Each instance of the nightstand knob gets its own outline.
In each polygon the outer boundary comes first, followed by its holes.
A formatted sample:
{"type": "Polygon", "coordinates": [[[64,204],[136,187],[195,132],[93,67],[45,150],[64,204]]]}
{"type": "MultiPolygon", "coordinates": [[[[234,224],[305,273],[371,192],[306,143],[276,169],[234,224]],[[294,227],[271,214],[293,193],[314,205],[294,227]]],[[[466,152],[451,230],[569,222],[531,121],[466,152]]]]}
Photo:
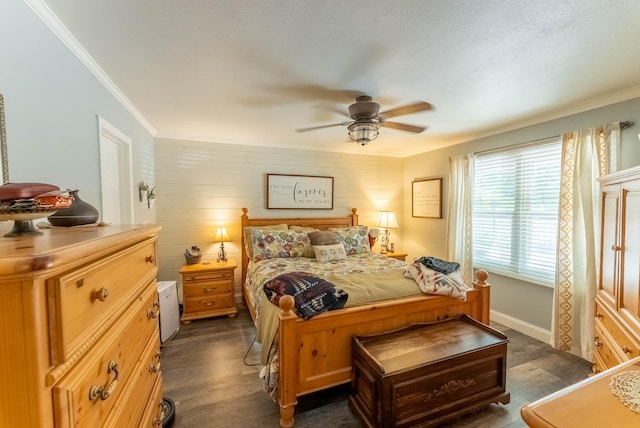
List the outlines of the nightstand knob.
{"type": "Polygon", "coordinates": [[[203,285],[203,292],[207,293],[212,292],[218,288],[214,287],[204,287],[203,285]]]}
{"type": "Polygon", "coordinates": [[[154,255],[150,255],[145,258],[145,261],[148,263],[155,264],[156,260],[155,256],[154,255]]]}
{"type": "Polygon", "coordinates": [[[630,349],[626,346],[625,345],[622,349],[623,352],[626,353],[630,353],[632,352],[631,349],[630,349]]]}
{"type": "Polygon", "coordinates": [[[596,318],[601,319],[603,318],[603,315],[600,313],[596,313],[596,318]]]}
{"type": "Polygon", "coordinates": [[[600,342],[600,340],[598,336],[595,336],[594,341],[594,343],[596,347],[600,347],[602,346],[602,342],[600,342]]]}
{"type": "Polygon", "coordinates": [[[614,244],[613,246],[612,244],[611,250],[615,251],[619,251],[623,248],[619,246],[618,246],[614,244]]]}

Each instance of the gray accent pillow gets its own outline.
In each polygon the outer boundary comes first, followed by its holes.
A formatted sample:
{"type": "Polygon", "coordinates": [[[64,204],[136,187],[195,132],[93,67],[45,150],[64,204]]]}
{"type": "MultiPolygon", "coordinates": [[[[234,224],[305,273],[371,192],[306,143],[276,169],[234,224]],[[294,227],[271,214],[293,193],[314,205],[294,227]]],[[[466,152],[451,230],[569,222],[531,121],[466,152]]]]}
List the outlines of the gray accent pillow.
{"type": "Polygon", "coordinates": [[[312,246],[317,245],[331,245],[339,243],[335,232],[331,231],[316,231],[314,232],[309,232],[308,235],[312,246]]]}

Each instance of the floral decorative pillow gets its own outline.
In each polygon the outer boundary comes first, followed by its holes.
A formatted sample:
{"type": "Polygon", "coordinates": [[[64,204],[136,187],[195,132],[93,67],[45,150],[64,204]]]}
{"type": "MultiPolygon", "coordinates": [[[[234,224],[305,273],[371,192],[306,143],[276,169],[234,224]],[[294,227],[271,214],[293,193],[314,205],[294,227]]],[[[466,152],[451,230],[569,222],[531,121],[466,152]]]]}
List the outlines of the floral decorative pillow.
{"type": "Polygon", "coordinates": [[[244,244],[246,252],[249,259],[253,259],[253,248],[251,231],[255,229],[274,230],[288,230],[288,224],[279,224],[277,225],[269,225],[250,227],[252,226],[245,227],[243,231],[244,235],[244,244]]]}
{"type": "Polygon", "coordinates": [[[331,228],[330,230],[335,231],[338,242],[343,244],[347,255],[371,252],[368,235],[368,231],[366,226],[352,226],[354,227],[340,228],[331,228]]]}
{"type": "MultiPolygon", "coordinates": [[[[311,233],[316,232],[319,230],[318,229],[311,227],[306,227],[300,226],[290,225],[288,230],[291,230],[302,233],[311,233]]],[[[304,252],[303,257],[310,258],[315,258],[315,254],[311,244],[307,246],[306,245],[304,252]]]]}
{"type": "Polygon", "coordinates": [[[307,233],[303,233],[291,230],[274,230],[255,229],[251,230],[252,242],[253,261],[259,261],[274,258],[304,257],[305,247],[310,246],[310,241],[307,233]]]}
{"type": "Polygon", "coordinates": [[[337,243],[339,244],[327,245],[314,245],[313,248],[317,261],[321,263],[326,263],[331,261],[340,260],[347,260],[347,255],[343,244],[337,243]]]}

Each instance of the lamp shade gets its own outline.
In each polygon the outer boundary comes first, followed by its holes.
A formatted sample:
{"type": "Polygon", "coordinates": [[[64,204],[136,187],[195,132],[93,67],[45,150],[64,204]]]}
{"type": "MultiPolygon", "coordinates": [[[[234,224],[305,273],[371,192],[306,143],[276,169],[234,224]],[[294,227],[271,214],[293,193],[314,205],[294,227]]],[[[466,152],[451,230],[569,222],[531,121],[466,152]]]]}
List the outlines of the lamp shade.
{"type": "Polygon", "coordinates": [[[391,211],[381,211],[379,214],[377,226],[386,229],[399,228],[397,221],[395,212],[391,211]]]}
{"type": "Polygon", "coordinates": [[[216,241],[218,242],[222,242],[229,241],[229,236],[226,230],[226,228],[222,227],[224,228],[218,228],[216,234],[216,241]]]}

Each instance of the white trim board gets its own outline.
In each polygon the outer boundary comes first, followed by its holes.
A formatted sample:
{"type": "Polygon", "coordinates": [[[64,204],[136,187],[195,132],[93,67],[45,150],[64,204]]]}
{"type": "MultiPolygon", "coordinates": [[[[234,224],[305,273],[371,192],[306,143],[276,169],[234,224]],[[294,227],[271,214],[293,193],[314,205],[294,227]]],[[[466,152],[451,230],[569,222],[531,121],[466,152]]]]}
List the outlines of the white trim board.
{"type": "Polygon", "coordinates": [[[550,343],[551,336],[551,332],[534,325],[513,317],[494,310],[490,310],[490,319],[505,326],[527,335],[548,344],[550,343]]]}

